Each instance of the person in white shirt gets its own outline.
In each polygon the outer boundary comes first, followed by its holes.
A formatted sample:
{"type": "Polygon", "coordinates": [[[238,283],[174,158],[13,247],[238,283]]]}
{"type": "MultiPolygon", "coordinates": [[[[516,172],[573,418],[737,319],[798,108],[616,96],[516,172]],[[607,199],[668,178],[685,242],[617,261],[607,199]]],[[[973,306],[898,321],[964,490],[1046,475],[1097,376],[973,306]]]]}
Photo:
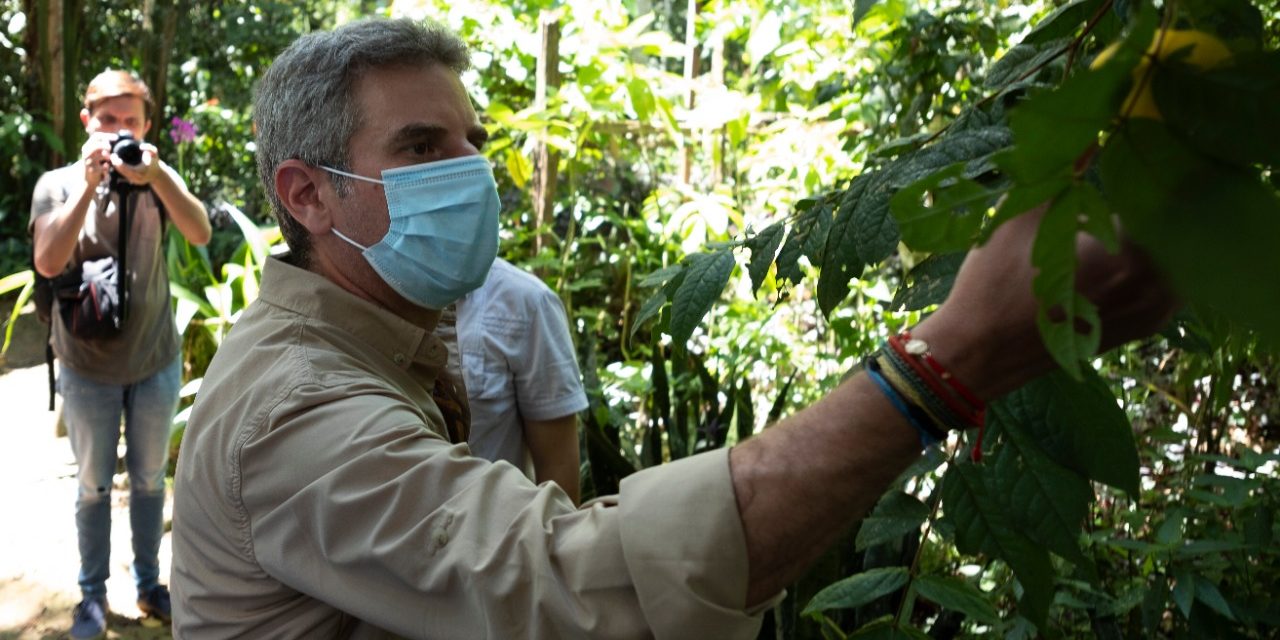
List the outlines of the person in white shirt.
{"type": "Polygon", "coordinates": [[[465,384],[472,422],[468,443],[474,455],[488,460],[509,462],[535,482],[554,481],[576,504],[580,501],[578,421],[577,414],[588,406],[563,304],[557,295],[538,278],[499,258],[495,261],[483,286],[456,302],[456,327],[444,317],[437,331],[450,350],[449,370],[465,384]]]}

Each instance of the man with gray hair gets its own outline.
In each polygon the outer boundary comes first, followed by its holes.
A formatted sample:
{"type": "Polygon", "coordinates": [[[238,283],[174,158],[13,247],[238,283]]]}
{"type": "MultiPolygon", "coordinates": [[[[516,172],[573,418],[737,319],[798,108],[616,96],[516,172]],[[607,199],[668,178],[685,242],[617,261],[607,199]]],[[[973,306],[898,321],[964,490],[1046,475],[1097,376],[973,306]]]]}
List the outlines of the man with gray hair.
{"type": "MultiPolygon", "coordinates": [[[[302,37],[278,58],[260,82],[255,104],[260,173],[293,254],[265,265],[260,297],[244,314],[211,363],[186,431],[174,490],[174,631],[178,637],[364,638],[390,635],[417,638],[754,638],[764,608],[870,506],[921,451],[921,440],[880,380],[857,374],[811,406],[742,444],[636,473],[623,481],[619,494],[576,508],[555,484],[534,485],[514,468],[469,456],[464,425],[437,383],[447,355],[432,331],[442,309],[482,283],[496,254],[498,201],[490,164],[479,154],[487,136],[458,77],[468,64],[465,46],[442,27],[373,19],[302,37]]],[[[968,259],[947,302],[911,333],[981,400],[1001,395],[1053,366],[1037,335],[1029,255],[1039,216],[1033,213],[1008,223],[968,259]]],[[[1080,291],[1099,305],[1108,346],[1151,332],[1168,316],[1170,304],[1139,257],[1082,243],[1080,291]]]]}

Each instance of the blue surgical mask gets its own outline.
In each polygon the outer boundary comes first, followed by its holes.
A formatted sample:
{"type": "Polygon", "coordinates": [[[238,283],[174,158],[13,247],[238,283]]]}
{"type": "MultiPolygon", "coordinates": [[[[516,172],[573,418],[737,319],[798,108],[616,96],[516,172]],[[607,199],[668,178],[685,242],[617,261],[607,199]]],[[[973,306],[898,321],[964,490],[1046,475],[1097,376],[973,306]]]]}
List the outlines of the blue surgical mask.
{"type": "Polygon", "coordinates": [[[372,246],[364,247],[334,228],[337,236],[360,249],[370,265],[390,287],[410,302],[425,308],[442,309],[483,284],[497,253],[499,201],[491,166],[481,155],[458,158],[385,170],[381,181],[327,167],[327,171],[352,178],[384,185],[390,221],[386,235],[372,246]]]}

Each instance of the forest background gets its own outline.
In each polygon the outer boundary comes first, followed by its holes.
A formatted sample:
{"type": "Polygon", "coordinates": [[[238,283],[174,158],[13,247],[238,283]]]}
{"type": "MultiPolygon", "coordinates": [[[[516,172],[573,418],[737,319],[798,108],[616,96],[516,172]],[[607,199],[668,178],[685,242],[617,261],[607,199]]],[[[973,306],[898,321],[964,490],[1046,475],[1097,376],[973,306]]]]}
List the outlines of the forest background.
{"type": "Polygon", "coordinates": [[[457,30],[473,46],[475,67],[464,79],[492,136],[485,153],[495,162],[504,208],[501,254],[545,280],[565,301],[592,405],[582,416],[584,498],[611,493],[626,473],[742,441],[830,389],[888,336],[918,321],[944,298],[960,258],[1013,212],[1052,202],[1036,251],[1038,297],[1077,323],[1041,319],[1042,333],[1064,369],[991,406],[984,438],[957,434],[902,477],[866,520],[767,613],[762,637],[1277,637],[1277,478],[1280,407],[1274,344],[1280,333],[1280,209],[1277,198],[1280,3],[1273,0],[1112,0],[964,2],[945,0],[751,0],[377,1],[7,0],[0,3],[0,275],[0,292],[23,309],[30,290],[28,218],[33,183],[43,171],[73,160],[84,136],[77,114],[86,81],[107,66],[138,69],[156,96],[151,139],[212,213],[216,233],[209,247],[193,248],[171,232],[167,246],[176,320],[184,339],[183,409],[173,422],[175,448],[207,362],[256,290],[262,260],[282,246],[255,173],[249,104],[253,84],[275,55],[298,35],[371,15],[431,17],[457,30]],[[1189,305],[1159,337],[1094,358],[1098,330],[1089,304],[1073,295],[1069,240],[1080,230],[1113,242],[1113,215],[1168,272],[1189,305]],[[1210,69],[1183,45],[1151,65],[1142,51],[1177,28],[1211,34],[1232,52],[1228,63],[1210,69]],[[1151,91],[1163,117],[1141,119],[1125,96],[1135,87],[1151,91]],[[1110,63],[1092,64],[1099,51],[1118,42],[1110,63]]]}

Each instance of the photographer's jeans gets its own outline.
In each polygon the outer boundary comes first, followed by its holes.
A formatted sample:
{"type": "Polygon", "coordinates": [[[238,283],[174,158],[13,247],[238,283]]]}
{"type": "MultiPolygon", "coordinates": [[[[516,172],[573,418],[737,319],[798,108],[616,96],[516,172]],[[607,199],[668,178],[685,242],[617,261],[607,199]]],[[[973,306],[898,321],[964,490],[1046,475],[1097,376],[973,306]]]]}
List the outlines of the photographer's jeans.
{"type": "Polygon", "coordinates": [[[105,597],[110,565],[112,479],[116,469],[122,414],[125,422],[126,462],[130,491],[130,520],[134,558],[133,574],[140,591],[158,584],[159,574],[158,552],[163,532],[163,513],[169,434],[180,387],[180,363],[176,358],[173,363],[150,377],[130,385],[106,384],[87,379],[66,367],[61,367],[58,384],[63,400],[63,417],[78,466],[78,495],[76,505],[76,521],[81,562],[79,584],[84,597],[105,597]]]}

